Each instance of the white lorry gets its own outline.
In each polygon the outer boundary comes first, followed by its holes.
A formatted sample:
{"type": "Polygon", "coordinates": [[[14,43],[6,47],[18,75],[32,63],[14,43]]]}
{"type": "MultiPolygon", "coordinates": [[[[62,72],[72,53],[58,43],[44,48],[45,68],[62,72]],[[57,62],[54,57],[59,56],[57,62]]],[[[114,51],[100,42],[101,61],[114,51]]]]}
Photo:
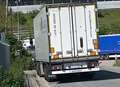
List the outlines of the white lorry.
{"type": "Polygon", "coordinates": [[[40,75],[44,75],[47,80],[49,80],[53,76],[61,74],[79,73],[82,73],[99,71],[98,54],[98,50],[97,29],[97,12],[96,5],[94,4],[55,4],[53,5],[44,5],[41,9],[39,13],[34,19],[34,29],[35,45],[36,59],[35,57],[37,67],[37,71],[38,71],[40,75]]]}

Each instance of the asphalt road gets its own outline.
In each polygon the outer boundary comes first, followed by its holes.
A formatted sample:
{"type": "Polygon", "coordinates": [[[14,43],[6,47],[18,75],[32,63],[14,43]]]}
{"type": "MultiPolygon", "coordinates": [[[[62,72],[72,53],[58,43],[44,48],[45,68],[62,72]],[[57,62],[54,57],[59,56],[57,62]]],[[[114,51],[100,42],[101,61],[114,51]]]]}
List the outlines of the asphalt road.
{"type": "Polygon", "coordinates": [[[51,82],[49,83],[51,87],[120,87],[120,68],[116,67],[108,66],[103,65],[105,66],[101,66],[101,70],[100,72],[96,72],[95,76],[93,77],[95,78],[90,79],[86,77],[82,77],[81,75],[76,75],[62,76],[58,78],[55,82],[51,82]]]}

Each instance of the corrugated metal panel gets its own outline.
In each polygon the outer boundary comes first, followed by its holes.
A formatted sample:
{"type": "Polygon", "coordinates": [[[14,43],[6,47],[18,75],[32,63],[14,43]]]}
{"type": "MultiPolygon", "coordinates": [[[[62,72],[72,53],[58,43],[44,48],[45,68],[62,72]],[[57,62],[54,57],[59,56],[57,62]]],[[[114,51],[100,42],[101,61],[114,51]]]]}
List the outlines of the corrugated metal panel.
{"type": "Polygon", "coordinates": [[[0,42],[0,66],[1,66],[5,69],[9,69],[10,65],[10,50],[9,45],[3,42],[0,42]]]}

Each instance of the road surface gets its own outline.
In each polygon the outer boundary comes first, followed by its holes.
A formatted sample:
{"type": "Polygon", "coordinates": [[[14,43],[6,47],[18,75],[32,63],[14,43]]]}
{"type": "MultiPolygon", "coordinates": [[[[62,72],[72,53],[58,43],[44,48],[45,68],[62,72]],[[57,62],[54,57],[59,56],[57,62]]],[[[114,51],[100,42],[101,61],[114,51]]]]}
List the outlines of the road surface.
{"type": "Polygon", "coordinates": [[[120,68],[118,67],[112,67],[114,66],[110,65],[114,63],[111,63],[111,60],[109,65],[109,62],[105,61],[104,60],[103,65],[101,63],[101,69],[102,69],[101,71],[96,73],[93,79],[88,79],[90,78],[84,77],[84,78],[79,75],[72,75],[66,76],[62,76],[57,79],[57,81],[53,82],[51,82],[49,83],[51,87],[120,87],[120,68]]]}

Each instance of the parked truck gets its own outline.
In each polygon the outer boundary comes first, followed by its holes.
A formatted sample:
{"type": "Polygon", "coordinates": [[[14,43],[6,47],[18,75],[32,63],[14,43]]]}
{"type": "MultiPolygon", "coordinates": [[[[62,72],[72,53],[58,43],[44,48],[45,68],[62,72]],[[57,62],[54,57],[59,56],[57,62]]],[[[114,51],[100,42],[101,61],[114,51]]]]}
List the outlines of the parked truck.
{"type": "Polygon", "coordinates": [[[107,59],[111,58],[120,57],[120,34],[114,34],[110,35],[99,35],[99,53],[102,59],[107,59]]]}
{"type": "Polygon", "coordinates": [[[37,70],[40,75],[44,75],[47,80],[48,80],[54,76],[57,75],[65,74],[65,75],[73,73],[82,73],[95,72],[101,70],[99,69],[98,54],[98,46],[97,33],[98,29],[97,24],[97,11],[96,4],[92,3],[88,4],[82,4],[78,3],[80,4],[62,4],[46,5],[42,6],[42,7],[39,13],[34,19],[34,29],[35,45],[36,59],[35,57],[36,62],[37,70]]]}

